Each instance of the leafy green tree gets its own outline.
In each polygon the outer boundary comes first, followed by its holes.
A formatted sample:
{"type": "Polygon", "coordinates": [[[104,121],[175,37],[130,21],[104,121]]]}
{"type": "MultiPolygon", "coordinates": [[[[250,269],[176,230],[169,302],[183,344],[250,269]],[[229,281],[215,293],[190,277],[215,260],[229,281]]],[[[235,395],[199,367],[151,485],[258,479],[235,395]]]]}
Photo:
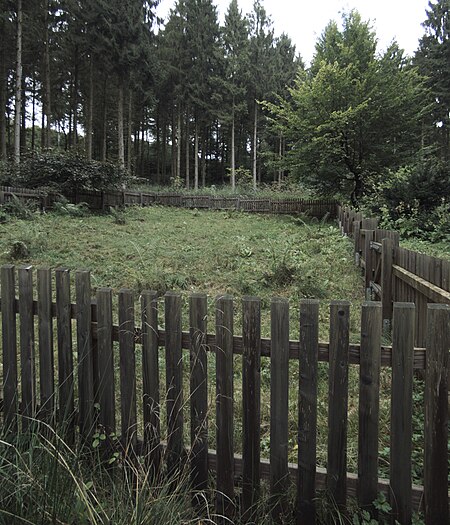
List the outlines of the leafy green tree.
{"type": "Polygon", "coordinates": [[[376,54],[376,37],[368,23],[362,21],[358,13],[354,11],[343,16],[343,29],[338,31],[336,23],[329,23],[316,47],[316,52],[310,72],[299,71],[295,87],[290,90],[290,97],[266,105],[275,121],[282,126],[291,143],[287,166],[291,172],[321,192],[348,195],[355,205],[367,187],[387,168],[400,166],[405,160],[406,153],[420,146],[420,109],[423,98],[423,91],[417,71],[408,65],[398,47],[394,44],[380,59],[376,54]]]}

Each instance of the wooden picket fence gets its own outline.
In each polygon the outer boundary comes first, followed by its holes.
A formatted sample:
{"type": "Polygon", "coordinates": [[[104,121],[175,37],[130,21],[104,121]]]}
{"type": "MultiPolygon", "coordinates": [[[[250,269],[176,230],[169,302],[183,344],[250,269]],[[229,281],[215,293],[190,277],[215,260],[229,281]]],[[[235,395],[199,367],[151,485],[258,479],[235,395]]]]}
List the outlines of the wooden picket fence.
{"type": "Polygon", "coordinates": [[[153,469],[167,468],[170,474],[185,466],[190,468],[193,491],[209,491],[209,472],[215,471],[215,510],[232,521],[238,511],[249,517],[259,497],[262,479],[269,479],[275,520],[291,514],[286,496],[293,484],[298,498],[294,513],[296,524],[316,524],[316,496],[323,489],[344,510],[348,496],[355,496],[362,507],[369,507],[381,491],[390,499],[395,517],[402,524],[410,523],[413,510],[423,509],[427,525],[449,524],[447,404],[450,333],[450,306],[435,303],[427,306],[426,348],[414,348],[415,305],[408,303],[393,304],[392,347],[382,345],[382,303],[369,301],[361,307],[361,344],[349,344],[349,302],[331,302],[329,342],[319,342],[319,301],[301,300],[299,312],[299,338],[289,340],[289,302],[278,297],[271,302],[271,339],[260,338],[261,301],[250,296],[242,299],[242,337],[233,334],[234,302],[230,296],[219,296],[215,303],[215,333],[208,332],[206,294],[190,295],[188,323],[183,323],[182,295],[171,292],[164,295],[164,329],[158,323],[160,304],[156,292],[143,291],[138,306],[131,290],[118,291],[117,324],[113,323],[113,291],[100,287],[92,297],[89,271],[75,272],[75,302],[72,298],[70,271],[66,269],[38,269],[36,289],[33,267],[1,266],[1,298],[3,389],[3,424],[13,432],[27,431],[35,417],[60,426],[72,440],[76,431],[89,442],[96,429],[120,435],[123,454],[146,454],[153,469]],[[424,486],[412,486],[411,465],[412,429],[412,390],[414,369],[425,369],[424,486]],[[380,367],[389,367],[392,371],[390,479],[378,479],[379,397],[380,367]],[[350,365],[360,367],[359,399],[358,474],[347,473],[347,431],[348,377],[350,365]],[[317,467],[318,365],[319,361],[329,362],[328,437],[327,470],[317,467]],[[288,395],[293,387],[289,375],[289,360],[299,361],[298,462],[288,464],[288,395]],[[262,358],[270,360],[270,458],[261,459],[260,442],[261,414],[260,399],[262,358]],[[234,431],[234,354],[242,355],[242,455],[235,454],[234,431]],[[215,384],[216,404],[215,410],[216,450],[208,450],[208,387],[215,384]],[[190,406],[190,437],[183,436],[183,407],[190,406]],[[183,364],[183,351],[190,352],[188,388],[183,364]],[[208,356],[215,354],[215,374],[208,378],[208,356]],[[165,389],[159,382],[161,365],[165,371],[165,389]],[[136,344],[141,346],[142,362],[136,362],[136,344]],[[142,399],[137,398],[137,384],[142,376],[142,399]],[[166,403],[166,421],[161,421],[162,403],[166,403]],[[162,444],[163,424],[167,429],[167,441],[162,444]],[[121,375],[116,392],[115,371],[121,375]]]}
{"type": "Polygon", "coordinates": [[[406,249],[399,246],[400,237],[397,231],[378,229],[378,220],[374,218],[364,218],[361,213],[354,210],[349,207],[338,207],[338,218],[343,234],[353,237],[356,264],[360,266],[363,270],[367,295],[382,302],[384,324],[388,329],[392,321],[393,302],[413,302],[416,306],[415,346],[422,347],[426,345],[427,307],[429,303],[437,303],[450,304],[450,261],[430,256],[406,249]]]}
{"type": "MultiPolygon", "coordinates": [[[[331,199],[306,199],[290,198],[280,199],[231,197],[174,193],[174,192],[159,193],[153,192],[140,192],[127,190],[119,191],[88,191],[84,190],[63,195],[71,202],[75,204],[84,202],[93,210],[106,210],[111,207],[136,205],[143,206],[160,205],[192,209],[235,210],[251,213],[290,214],[303,214],[320,219],[326,216],[336,219],[338,201],[331,199]]],[[[12,199],[14,194],[18,199],[37,201],[40,208],[51,208],[54,202],[60,198],[60,194],[38,190],[0,186],[0,205],[12,199]]]]}

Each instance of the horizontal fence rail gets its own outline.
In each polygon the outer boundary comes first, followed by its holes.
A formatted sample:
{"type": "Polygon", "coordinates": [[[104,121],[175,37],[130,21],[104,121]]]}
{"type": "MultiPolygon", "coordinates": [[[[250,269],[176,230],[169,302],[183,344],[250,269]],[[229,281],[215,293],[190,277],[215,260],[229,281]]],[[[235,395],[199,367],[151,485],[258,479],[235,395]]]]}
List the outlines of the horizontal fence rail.
{"type": "Polygon", "coordinates": [[[3,387],[3,423],[13,433],[28,431],[34,418],[58,425],[72,440],[76,431],[88,444],[97,428],[108,436],[118,433],[123,455],[145,455],[153,469],[159,470],[163,464],[172,475],[188,465],[195,494],[207,491],[210,471],[215,471],[215,510],[232,522],[239,511],[250,521],[261,490],[260,479],[269,480],[274,520],[282,522],[291,511],[286,495],[293,484],[297,497],[296,511],[298,523],[315,523],[317,494],[322,488],[344,510],[349,496],[355,496],[362,507],[370,505],[381,491],[391,500],[394,516],[400,523],[411,523],[413,510],[424,509],[426,524],[448,524],[448,416],[447,407],[450,336],[450,306],[432,303],[427,307],[426,344],[423,348],[414,348],[415,306],[411,303],[393,303],[392,347],[382,347],[382,305],[378,302],[365,302],[361,314],[361,344],[349,344],[349,302],[331,302],[329,343],[318,342],[319,302],[305,299],[300,304],[298,340],[289,340],[289,302],[283,298],[271,301],[271,339],[260,338],[260,299],[247,297],[242,300],[242,337],[233,334],[234,299],[220,295],[215,302],[215,333],[208,332],[207,295],[195,293],[189,297],[189,330],[184,332],[181,294],[169,292],[160,301],[154,291],[141,292],[139,307],[130,290],[118,291],[117,307],[111,289],[101,288],[92,296],[89,271],[77,271],[73,282],[67,269],[39,269],[36,287],[33,268],[4,265],[0,275],[3,387]],[[425,369],[424,485],[412,485],[412,384],[414,368],[425,369]],[[392,368],[390,479],[378,479],[378,454],[380,365],[392,368]],[[347,423],[349,367],[359,365],[359,402],[358,474],[347,473],[347,423]],[[317,362],[328,361],[328,433],[327,470],[316,467],[317,445],[318,377],[317,362]],[[298,400],[298,462],[288,463],[288,429],[295,423],[288,421],[287,396],[292,387],[288,364],[295,358],[301,368],[296,389],[298,400]],[[270,357],[270,458],[261,459],[261,359],[270,357]],[[234,440],[235,402],[243,403],[242,455],[237,455],[234,440]],[[208,429],[212,425],[207,391],[215,388],[215,450],[208,450],[208,429]],[[242,355],[242,399],[235,399],[235,354],[242,355]],[[161,301],[164,305],[164,329],[159,326],[161,301]],[[189,413],[190,433],[186,433],[184,417],[189,413]],[[160,372],[165,372],[165,385],[160,384],[160,372]],[[189,361],[183,358],[183,350],[189,350],[189,361]],[[189,382],[182,380],[188,366],[189,382]],[[215,364],[215,373],[208,363],[211,358],[215,364]],[[237,485],[243,493],[239,499],[237,485]]]}
{"type": "MultiPolygon", "coordinates": [[[[142,206],[160,205],[192,209],[235,210],[250,213],[295,214],[306,214],[312,217],[321,218],[325,217],[336,218],[338,202],[332,199],[310,199],[288,198],[284,199],[229,197],[172,193],[140,192],[127,190],[119,191],[90,191],[85,190],[63,195],[74,204],[85,203],[93,210],[104,210],[111,207],[137,205],[142,206]]],[[[5,203],[16,197],[22,200],[28,200],[37,201],[41,209],[51,207],[61,197],[58,193],[22,188],[0,186],[0,205],[5,203]]]]}

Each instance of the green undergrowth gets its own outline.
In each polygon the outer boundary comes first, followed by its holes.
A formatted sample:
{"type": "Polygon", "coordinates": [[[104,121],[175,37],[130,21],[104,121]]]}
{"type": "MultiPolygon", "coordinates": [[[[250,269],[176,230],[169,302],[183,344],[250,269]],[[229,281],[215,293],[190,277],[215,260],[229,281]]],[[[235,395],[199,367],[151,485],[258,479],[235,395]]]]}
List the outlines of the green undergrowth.
{"type": "Polygon", "coordinates": [[[342,237],[334,224],[294,217],[279,217],[228,212],[203,211],[156,207],[129,209],[109,215],[82,215],[81,211],[70,208],[67,213],[34,214],[32,220],[14,219],[0,225],[0,263],[31,264],[37,267],[64,267],[72,269],[90,269],[93,290],[99,287],[128,288],[134,291],[136,300],[143,289],[153,289],[162,295],[169,290],[181,291],[185,305],[190,292],[208,293],[211,310],[217,295],[230,294],[236,298],[236,333],[240,333],[240,298],[245,295],[259,296],[262,302],[262,334],[267,337],[270,331],[269,314],[271,296],[289,297],[291,309],[291,333],[293,338],[298,338],[298,301],[302,298],[319,298],[322,303],[320,316],[322,337],[327,339],[328,303],[334,299],[345,299],[353,302],[351,327],[352,337],[357,339],[359,320],[357,314],[362,298],[361,278],[352,263],[351,244],[342,237]]]}

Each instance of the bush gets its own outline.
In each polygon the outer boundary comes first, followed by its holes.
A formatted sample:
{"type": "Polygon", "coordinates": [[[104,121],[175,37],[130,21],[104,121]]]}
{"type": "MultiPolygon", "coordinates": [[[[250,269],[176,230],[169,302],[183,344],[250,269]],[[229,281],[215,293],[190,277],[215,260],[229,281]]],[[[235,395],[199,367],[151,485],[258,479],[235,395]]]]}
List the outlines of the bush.
{"type": "Polygon", "coordinates": [[[96,161],[88,161],[80,155],[72,154],[44,153],[23,158],[18,170],[11,164],[1,163],[0,168],[0,184],[31,188],[45,188],[67,194],[83,190],[97,190],[101,191],[119,188],[130,181],[126,171],[111,163],[103,163],[96,161]]]}
{"type": "Polygon", "coordinates": [[[369,214],[375,214],[381,218],[380,226],[397,229],[403,236],[413,236],[420,237],[434,241],[446,240],[450,239],[450,220],[449,215],[450,203],[448,199],[450,192],[450,170],[448,166],[433,159],[414,166],[405,166],[394,172],[388,171],[383,178],[372,188],[372,192],[366,195],[362,208],[369,214]]]}

